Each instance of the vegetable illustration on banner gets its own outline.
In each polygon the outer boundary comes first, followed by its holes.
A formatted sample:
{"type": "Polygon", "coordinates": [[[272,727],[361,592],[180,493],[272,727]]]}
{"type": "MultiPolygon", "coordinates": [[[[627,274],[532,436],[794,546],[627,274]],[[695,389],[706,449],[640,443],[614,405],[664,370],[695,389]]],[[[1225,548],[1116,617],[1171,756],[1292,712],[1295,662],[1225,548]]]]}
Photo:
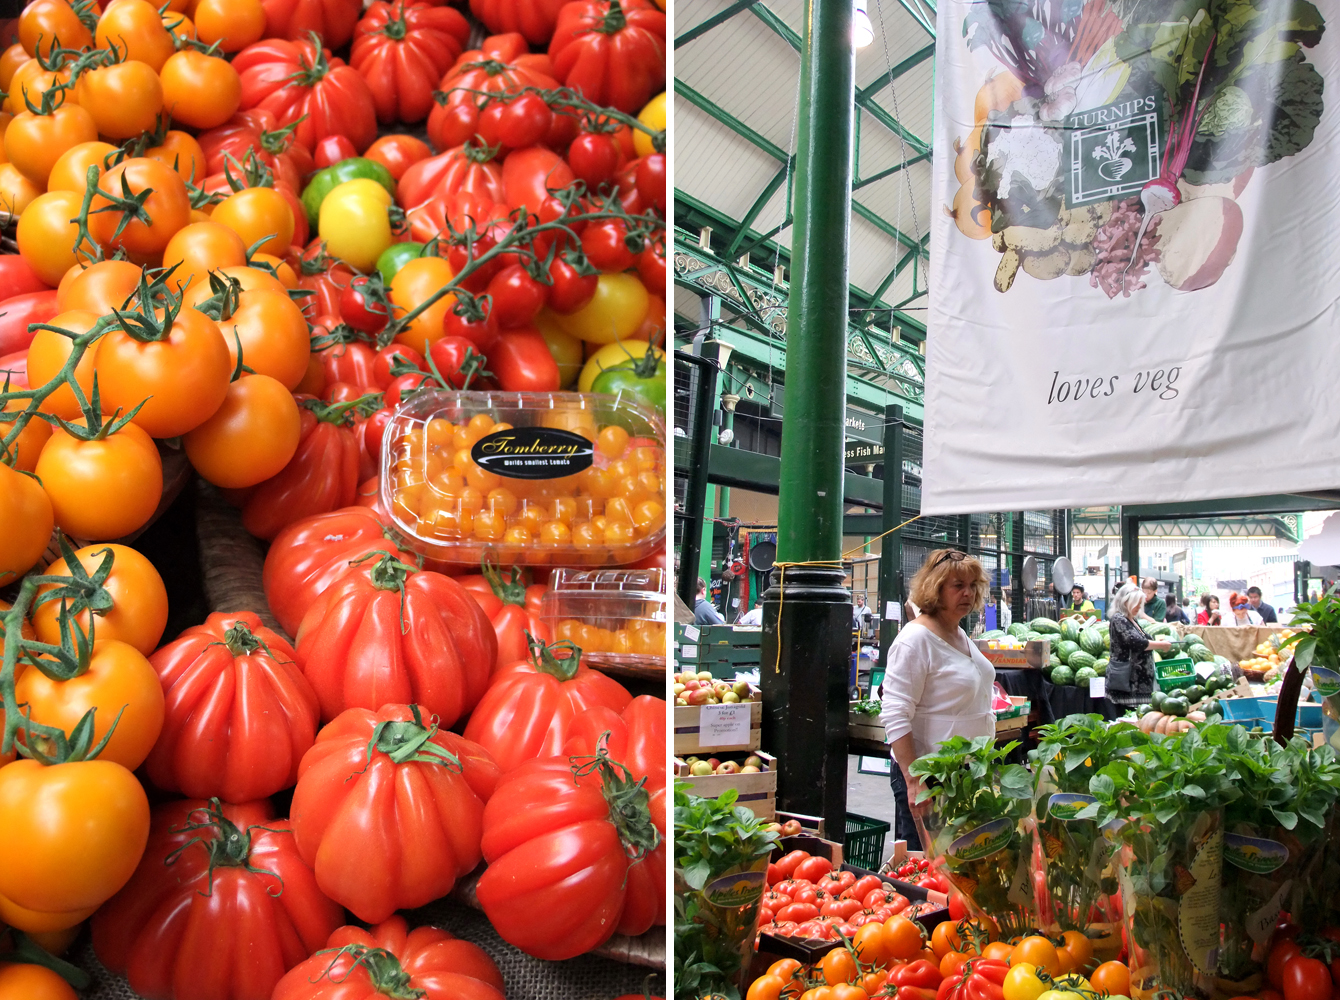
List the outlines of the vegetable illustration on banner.
{"type": "Polygon", "coordinates": [[[969,5],[961,27],[962,41],[978,66],[990,65],[975,98],[972,131],[952,139],[956,188],[946,209],[962,237],[990,241],[1000,257],[993,281],[997,292],[1010,292],[1021,272],[1030,280],[1082,279],[1109,299],[1130,298],[1156,279],[1181,292],[1213,287],[1233,264],[1246,223],[1238,200],[1257,170],[1300,153],[1310,145],[1324,109],[1322,75],[1308,58],[1326,30],[1320,10],[1308,0],[987,0],[969,5]]]}

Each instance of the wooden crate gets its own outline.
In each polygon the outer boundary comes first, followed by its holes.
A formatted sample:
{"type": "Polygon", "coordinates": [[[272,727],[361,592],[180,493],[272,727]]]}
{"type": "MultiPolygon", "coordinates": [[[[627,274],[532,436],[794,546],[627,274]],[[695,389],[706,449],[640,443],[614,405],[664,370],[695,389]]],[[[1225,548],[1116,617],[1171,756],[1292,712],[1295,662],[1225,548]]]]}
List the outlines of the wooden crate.
{"type": "MultiPolygon", "coordinates": [[[[709,798],[717,798],[728,789],[735,788],[738,792],[737,804],[747,806],[760,821],[771,822],[775,818],[777,781],[775,758],[761,751],[754,751],[764,761],[764,769],[759,773],[693,776],[689,775],[689,765],[676,755],[674,766],[676,779],[686,782],[691,786],[692,795],[709,798]]],[[[732,759],[748,757],[748,752],[731,753],[727,756],[732,759]]]]}
{"type": "Polygon", "coordinates": [[[989,640],[976,640],[980,652],[996,667],[1003,667],[1019,669],[1040,669],[1049,661],[1051,650],[1051,640],[1034,640],[1026,642],[1023,649],[989,649],[989,640]]]}
{"type": "Polygon", "coordinates": [[[850,739],[863,739],[883,743],[886,737],[885,730],[879,720],[879,716],[857,712],[853,709],[849,709],[848,735],[850,739]]]}
{"type": "Polygon", "coordinates": [[[745,744],[724,746],[703,745],[699,741],[699,717],[702,706],[674,706],[674,739],[673,750],[676,755],[694,755],[713,754],[722,751],[727,752],[757,750],[761,745],[761,731],[762,703],[749,701],[750,719],[749,741],[745,744]]]}

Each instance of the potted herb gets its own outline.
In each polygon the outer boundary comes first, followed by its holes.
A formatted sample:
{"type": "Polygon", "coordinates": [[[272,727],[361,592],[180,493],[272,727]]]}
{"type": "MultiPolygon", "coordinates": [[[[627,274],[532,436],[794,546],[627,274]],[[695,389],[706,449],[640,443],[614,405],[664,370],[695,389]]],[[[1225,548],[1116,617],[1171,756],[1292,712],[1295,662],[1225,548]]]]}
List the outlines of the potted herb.
{"type": "Polygon", "coordinates": [[[1123,843],[1119,869],[1125,922],[1130,949],[1130,972],[1133,995],[1171,989],[1185,998],[1208,998],[1214,991],[1220,932],[1219,921],[1223,844],[1223,808],[1240,795],[1226,755],[1194,730],[1153,741],[1102,767],[1090,780],[1089,791],[1096,800],[1077,815],[1103,825],[1124,819],[1117,832],[1123,843]]]}
{"type": "Polygon", "coordinates": [[[1032,775],[1022,765],[1005,763],[1005,758],[1019,745],[1016,741],[997,748],[990,736],[970,739],[955,736],[913,763],[909,772],[924,783],[917,802],[929,802],[931,808],[922,818],[929,845],[951,882],[964,894],[970,906],[995,922],[1004,940],[1037,926],[1036,902],[1029,870],[1034,838],[1024,821],[1029,817],[1033,786],[1032,775]]]}
{"type": "Polygon", "coordinates": [[[1039,730],[1039,746],[1029,754],[1038,783],[1035,804],[1044,892],[1039,907],[1045,929],[1053,934],[1072,929],[1089,934],[1098,960],[1115,959],[1123,946],[1117,926],[1092,919],[1094,907],[1119,890],[1112,862],[1119,842],[1111,830],[1106,830],[1091,818],[1080,818],[1079,813],[1095,800],[1089,793],[1090,782],[1102,766],[1149,742],[1149,737],[1133,724],[1119,722],[1110,725],[1097,715],[1073,715],[1039,730]]]}
{"type": "Polygon", "coordinates": [[[1340,788],[1340,767],[1329,747],[1314,751],[1299,737],[1283,747],[1270,738],[1251,738],[1242,726],[1217,726],[1205,731],[1206,738],[1225,755],[1241,796],[1224,806],[1224,880],[1220,910],[1223,929],[1219,957],[1219,974],[1229,981],[1228,990],[1238,995],[1258,989],[1274,927],[1282,910],[1297,914],[1308,909],[1303,896],[1308,882],[1318,879],[1328,815],[1340,788]]]}
{"type": "Polygon", "coordinates": [[[748,808],[736,805],[737,790],[729,789],[716,799],[693,796],[684,782],[675,783],[674,825],[676,998],[718,993],[737,1000],[743,987],[757,929],[760,901],[765,888],[767,864],[778,834],[767,830],[748,808]]]}
{"type": "MultiPolygon", "coordinates": [[[[1310,670],[1314,689],[1322,699],[1324,708],[1323,731],[1329,745],[1340,752],[1340,594],[1340,582],[1336,582],[1315,602],[1298,602],[1290,622],[1290,628],[1302,629],[1280,643],[1280,650],[1293,646],[1293,665],[1300,674],[1310,670]]],[[[1289,686],[1291,671],[1285,670],[1285,687],[1289,686]]],[[[1300,684],[1300,678],[1293,677],[1294,686],[1300,684]]]]}

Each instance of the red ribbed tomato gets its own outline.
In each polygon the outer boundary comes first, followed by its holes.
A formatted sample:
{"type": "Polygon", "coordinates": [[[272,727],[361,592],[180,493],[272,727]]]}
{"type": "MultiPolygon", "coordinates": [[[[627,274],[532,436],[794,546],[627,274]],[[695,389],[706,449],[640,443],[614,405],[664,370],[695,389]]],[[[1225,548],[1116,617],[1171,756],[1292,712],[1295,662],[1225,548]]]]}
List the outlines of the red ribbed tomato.
{"type": "Polygon", "coordinates": [[[469,23],[454,8],[425,6],[418,0],[375,0],[357,25],[349,62],[367,82],[372,93],[378,120],[385,125],[397,121],[410,123],[424,120],[435,105],[433,94],[438,82],[464,49],[469,37],[469,23]]]}
{"type": "Polygon", "coordinates": [[[666,15],[647,0],[577,0],[562,7],[548,50],[556,77],[566,85],[580,90],[590,100],[634,115],[655,95],[664,90],[666,15]]]}
{"type": "Polygon", "coordinates": [[[313,323],[324,317],[339,317],[341,295],[352,279],[353,273],[349,266],[327,255],[324,241],[314,240],[303,252],[297,260],[291,260],[298,274],[298,287],[316,293],[302,298],[300,304],[305,316],[313,323]]]}
{"type": "Polygon", "coordinates": [[[518,661],[525,661],[530,653],[526,633],[547,644],[552,638],[550,627],[540,616],[542,599],[549,587],[541,584],[527,584],[518,571],[500,572],[498,566],[485,562],[481,574],[456,577],[457,581],[468,590],[492,621],[498,641],[497,665],[499,669],[518,661]]]}
{"type": "Polygon", "coordinates": [[[305,41],[314,31],[330,49],[339,49],[349,41],[362,11],[362,0],[262,0],[266,16],[266,37],[305,41]]]}
{"type": "Polygon", "coordinates": [[[479,864],[483,810],[498,781],[498,771],[488,754],[472,742],[424,721],[418,706],[387,704],[378,712],[351,708],[325,727],[302,763],[290,813],[301,856],[314,866],[318,886],[369,924],[386,919],[397,909],[420,906],[448,894],[457,879],[479,864]]]}
{"type": "Polygon", "coordinates": [[[309,399],[302,401],[300,439],[297,452],[280,473],[256,486],[242,504],[242,522],[247,531],[259,538],[272,539],[286,526],[306,517],[352,505],[359,480],[360,442],[346,404],[327,407],[309,399]]]}
{"type": "Polygon", "coordinates": [[[496,203],[489,196],[460,191],[448,194],[439,189],[434,195],[407,212],[412,239],[425,243],[441,233],[446,238],[449,232],[448,221],[457,234],[463,233],[473,223],[478,233],[483,233],[489,224],[507,219],[507,206],[496,203]]]}
{"type": "MultiPolygon", "coordinates": [[[[438,149],[446,149],[460,145],[474,137],[480,130],[480,92],[500,95],[515,94],[527,86],[549,90],[558,88],[548,55],[530,53],[526,41],[519,33],[510,32],[486,38],[479,49],[463,52],[441,81],[438,89],[446,95],[445,102],[433,108],[428,118],[428,136],[438,149]]],[[[538,141],[545,135],[542,131],[532,142],[538,141]]]]}
{"type": "Polygon", "coordinates": [[[607,747],[611,756],[628,767],[634,778],[648,777],[650,784],[665,784],[666,701],[645,695],[633,699],[619,714],[604,706],[597,706],[575,716],[569,740],[563,747],[562,756],[594,754],[603,734],[609,732],[607,747]]]}
{"type": "Polygon", "coordinates": [[[322,593],[348,572],[358,560],[371,553],[383,552],[395,555],[408,565],[416,563],[413,554],[399,549],[395,537],[373,511],[365,507],[352,506],[307,518],[288,526],[275,538],[266,556],[263,573],[263,583],[268,604],[279,623],[291,635],[295,635],[306,612],[322,593]]]}
{"type": "Polygon", "coordinates": [[[295,784],[301,758],[314,742],[320,709],[314,692],[296,665],[294,650],[280,635],[265,627],[253,612],[215,613],[154,653],[150,660],[162,683],[167,704],[163,731],[145,763],[150,778],[157,788],[197,798],[218,797],[232,804],[265,798],[295,784]]]}
{"type": "Polygon", "coordinates": [[[561,10],[567,0],[471,0],[470,5],[472,12],[493,34],[518,32],[531,44],[541,46],[547,44],[552,36],[561,10]]]}
{"type": "Polygon", "coordinates": [[[343,921],[343,909],[319,890],[313,872],[299,855],[289,821],[275,818],[267,801],[223,806],[188,800],[165,804],[154,811],[148,845],[137,870],[125,887],[98,910],[93,921],[93,942],[97,956],[109,970],[125,975],[136,994],[168,1000],[251,1000],[267,996],[286,971],[311,955],[343,921]]]}
{"type": "Polygon", "coordinates": [[[324,719],[329,720],[350,707],[377,709],[383,705],[417,703],[448,727],[473,709],[485,691],[496,656],[496,640],[491,623],[475,601],[455,580],[434,572],[416,572],[389,554],[351,569],[320,596],[307,611],[297,632],[297,661],[318,695],[324,719]]]}
{"type": "Polygon", "coordinates": [[[250,153],[273,173],[276,185],[286,184],[296,192],[303,191],[306,177],[314,171],[315,165],[311,152],[294,138],[291,130],[284,131],[274,113],[261,107],[246,111],[239,111],[223,124],[200,135],[198,140],[205,155],[204,176],[222,175],[226,164],[235,178],[242,179],[238,167],[250,153]]]}
{"type": "Polygon", "coordinates": [[[276,988],[271,1000],[375,1000],[396,996],[422,996],[429,1000],[504,1000],[504,981],[495,963],[482,949],[441,929],[425,925],[410,931],[404,918],[395,916],[369,929],[353,926],[342,927],[333,932],[322,951],[289,972],[276,988]]]}
{"type": "MultiPolygon", "coordinates": [[[[542,647],[528,660],[517,661],[496,673],[466,726],[466,737],[487,749],[505,773],[532,759],[560,754],[571,733],[575,715],[599,704],[621,713],[631,699],[629,692],[616,681],[587,667],[577,655],[555,656],[555,647],[542,647]]],[[[559,652],[571,652],[570,644],[559,652]]]]}
{"type": "Polygon", "coordinates": [[[406,170],[397,188],[397,201],[404,208],[411,209],[437,195],[446,195],[459,192],[481,195],[494,202],[503,202],[505,192],[501,169],[491,160],[489,151],[473,143],[468,143],[412,165],[406,170]]]}
{"type": "Polygon", "coordinates": [[[590,758],[549,757],[530,761],[503,777],[484,811],[482,849],[489,866],[477,884],[477,896],[492,925],[504,939],[531,955],[548,960],[568,959],[599,946],[615,932],[642,933],[665,915],[664,786],[647,787],[603,752],[590,758]]]}
{"type": "Polygon", "coordinates": [[[523,208],[547,221],[558,218],[561,212],[556,209],[546,217],[542,210],[546,203],[558,205],[552,194],[569,186],[576,180],[574,173],[563,158],[541,146],[511,152],[505,160],[502,175],[505,195],[494,199],[505,202],[510,209],[523,208]]]}
{"type": "Polygon", "coordinates": [[[242,79],[242,110],[260,108],[272,112],[281,126],[296,123],[294,135],[310,152],[323,137],[334,134],[347,136],[361,152],[376,139],[377,120],[372,95],[367,84],[355,70],[309,40],[295,41],[271,38],[244,48],[232,62],[242,79]]]}

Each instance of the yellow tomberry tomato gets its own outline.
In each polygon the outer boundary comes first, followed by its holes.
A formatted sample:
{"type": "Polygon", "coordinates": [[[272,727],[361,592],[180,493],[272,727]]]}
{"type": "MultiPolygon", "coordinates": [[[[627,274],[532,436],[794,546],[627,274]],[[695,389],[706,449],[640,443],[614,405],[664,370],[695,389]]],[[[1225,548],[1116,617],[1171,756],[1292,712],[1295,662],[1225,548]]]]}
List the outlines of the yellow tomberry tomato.
{"type": "Polygon", "coordinates": [[[573,336],[590,343],[609,344],[628,339],[640,327],[647,312],[649,294],[640,280],[635,276],[623,273],[602,273],[598,279],[597,288],[592,300],[576,312],[567,315],[555,314],[556,321],[561,328],[573,336]]]}
{"type": "MultiPolygon", "coordinates": [[[[652,129],[665,131],[667,123],[667,94],[663,92],[651,99],[638,114],[638,120],[652,129]]],[[[656,152],[650,136],[640,130],[633,130],[634,147],[638,157],[643,157],[656,152]]]]}

